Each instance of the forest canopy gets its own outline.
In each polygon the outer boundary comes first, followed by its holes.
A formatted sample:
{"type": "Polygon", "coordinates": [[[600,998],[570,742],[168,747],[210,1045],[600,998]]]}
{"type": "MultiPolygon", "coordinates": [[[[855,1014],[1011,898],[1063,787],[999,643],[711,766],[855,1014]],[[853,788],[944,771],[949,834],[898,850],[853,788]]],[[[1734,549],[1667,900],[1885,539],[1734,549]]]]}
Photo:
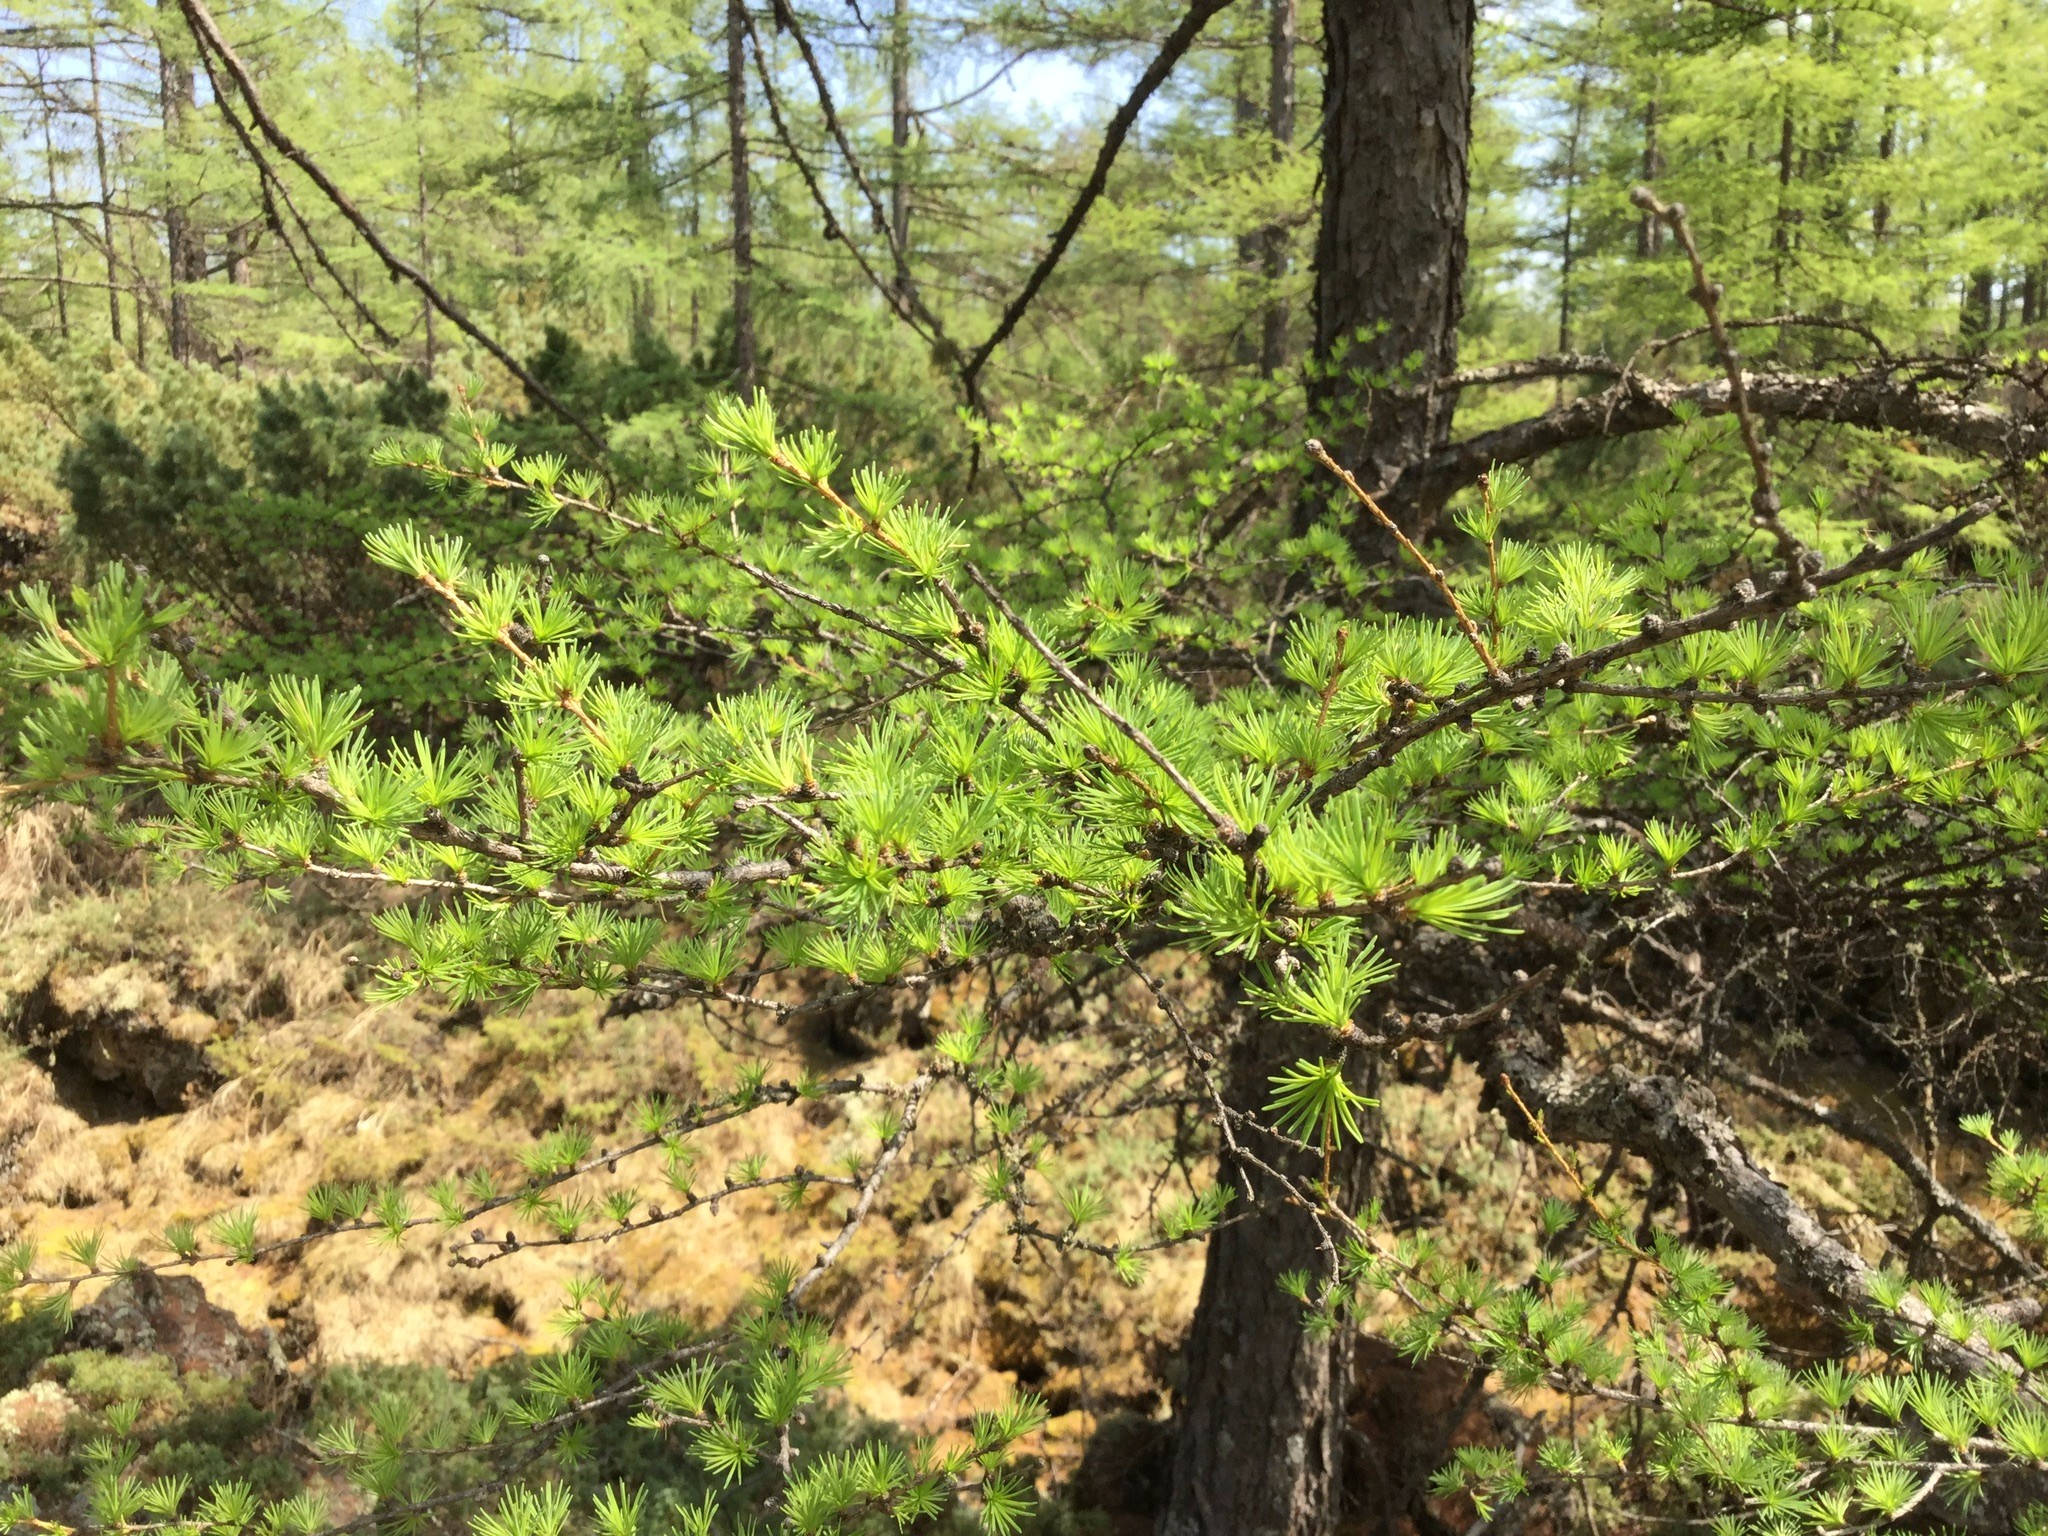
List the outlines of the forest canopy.
{"type": "MultiPolygon", "coordinates": [[[[440,1035],[379,1047],[416,1082],[458,1030],[574,1006],[620,1042],[655,1015],[669,1045],[590,1107],[494,1098],[479,1140],[260,1191],[42,1245],[32,1210],[7,1251],[6,1386],[75,1404],[39,1452],[6,1451],[10,1528],[175,1533],[473,1530],[479,1536],[1034,1527],[1229,1532],[2048,1530],[2048,1159],[2043,1138],[2048,606],[2041,575],[2048,404],[2048,11],[2029,0],[1862,4],[1214,0],[1171,6],[669,3],[14,4],[5,15],[0,516],[10,590],[4,803],[20,828],[62,828],[81,889],[208,884],[283,929],[316,910],[348,936],[348,1038],[441,1008],[440,1035]],[[282,1299],[328,1245],[383,1243],[465,1276],[558,1256],[573,1264],[558,1338],[497,1366],[379,1391],[271,1338],[281,1397],[218,1388],[258,1432],[197,1431],[201,1370],[131,1386],[114,1318],[236,1269],[282,1299]],[[1122,1422],[1045,1383],[1050,1300],[955,1415],[898,1423],[856,1409],[861,1378],[918,1348],[952,1256],[1078,1300],[1155,1288],[1169,1344],[1139,1359],[1122,1422]],[[645,1255],[725,1219],[730,1305],[650,1303],[645,1255]]],[[[289,1118],[288,1000],[254,1002],[193,1048],[177,1113],[289,1118]]],[[[104,1009],[71,1024],[47,982],[9,1017],[26,1102],[61,1102],[60,1071],[123,1072],[104,1009]]]]}

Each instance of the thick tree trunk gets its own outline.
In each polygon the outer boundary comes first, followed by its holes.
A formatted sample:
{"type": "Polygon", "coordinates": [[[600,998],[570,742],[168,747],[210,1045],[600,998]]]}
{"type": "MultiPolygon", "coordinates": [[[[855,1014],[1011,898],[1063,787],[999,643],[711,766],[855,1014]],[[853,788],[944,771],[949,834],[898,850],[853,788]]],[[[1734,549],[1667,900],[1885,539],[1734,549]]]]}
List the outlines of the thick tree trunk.
{"type": "MultiPolygon", "coordinates": [[[[1295,59],[1298,25],[1298,0],[1270,0],[1268,23],[1269,71],[1267,126],[1278,151],[1294,142],[1296,123],[1295,59]]],[[[1263,233],[1263,274],[1268,286],[1268,296],[1262,319],[1259,366],[1262,376],[1271,377],[1285,364],[1287,351],[1288,305],[1280,289],[1288,269],[1288,235],[1286,229],[1274,226],[1263,233]]]]}
{"type": "MultiPolygon", "coordinates": [[[[1279,1288],[1279,1276],[1293,1269],[1326,1274],[1328,1262],[1314,1221],[1257,1172],[1226,1163],[1222,1173],[1238,1191],[1233,1223],[1212,1236],[1197,1311],[1183,1353],[1185,1376],[1176,1398],[1174,1462],[1160,1536],[1319,1536],[1335,1521],[1351,1351],[1348,1332],[1318,1340],[1306,1330],[1302,1306],[1279,1288]]],[[[1270,1099],[1269,1077],[1329,1043],[1303,1030],[1256,1018],[1248,1022],[1229,1063],[1232,1107],[1257,1114],[1270,1099]]],[[[1357,1148],[1338,1155],[1331,1170],[1340,1202],[1362,1204],[1371,1159],[1357,1148]]],[[[1261,1138],[1249,1150],[1293,1179],[1320,1179],[1320,1160],[1261,1138]]]]}
{"type": "Polygon", "coordinates": [[[1404,467],[1448,441],[1453,399],[1436,397],[1427,386],[1455,366],[1465,264],[1475,0],[1324,0],[1325,112],[1322,145],[1322,215],[1316,255],[1316,323],[1312,402],[1333,450],[1369,486],[1394,491],[1393,515],[1420,523],[1435,509],[1410,507],[1394,488],[1404,467]]]}
{"type": "Polygon", "coordinates": [[[727,101],[731,187],[732,309],[734,359],[733,380],[736,391],[744,397],[752,394],[757,382],[758,367],[752,304],[753,266],[751,184],[747,139],[747,93],[745,76],[747,17],[745,0],[727,0],[727,101]]]}
{"type": "MultiPolygon", "coordinates": [[[[1452,396],[1437,405],[1423,386],[1454,368],[1464,268],[1475,0],[1325,0],[1325,97],[1322,158],[1323,210],[1317,249],[1313,405],[1337,451],[1371,483],[1391,487],[1404,467],[1448,440],[1452,396]]],[[[1319,1232],[1305,1211],[1282,1202],[1266,1179],[1226,1164],[1225,1174],[1256,1197],[1210,1243],[1205,1279],[1184,1355],[1185,1377],[1176,1402],[1176,1443],[1163,1536],[1322,1536],[1336,1521],[1350,1356],[1349,1340],[1311,1338],[1299,1307],[1278,1288],[1288,1270],[1320,1268],[1319,1232]]],[[[1257,1113],[1270,1098],[1270,1076],[1326,1042],[1261,1019],[1247,1026],[1230,1063],[1229,1092],[1238,1108],[1257,1113]]],[[[1331,1170],[1340,1202],[1362,1204],[1372,1165],[1364,1152],[1353,1152],[1331,1170]]],[[[1281,1159],[1268,1157],[1290,1175],[1321,1175],[1314,1158],[1281,1159]]]]}

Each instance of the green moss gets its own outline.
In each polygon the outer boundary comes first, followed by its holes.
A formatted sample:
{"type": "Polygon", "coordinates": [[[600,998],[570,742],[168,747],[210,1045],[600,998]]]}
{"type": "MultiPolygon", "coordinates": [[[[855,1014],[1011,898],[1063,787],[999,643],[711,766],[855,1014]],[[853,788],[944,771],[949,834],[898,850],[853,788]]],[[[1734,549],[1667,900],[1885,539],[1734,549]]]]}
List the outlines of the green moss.
{"type": "Polygon", "coordinates": [[[5,1314],[0,1316],[0,1395],[25,1386],[33,1370],[57,1347],[69,1325],[69,1310],[58,1297],[41,1305],[13,1295],[0,1304],[5,1314]]]}
{"type": "Polygon", "coordinates": [[[184,1475],[201,1488],[232,1478],[249,1482],[261,1498],[282,1498],[296,1492],[303,1482],[273,1412],[253,1399],[248,1381],[204,1372],[180,1372],[172,1361],[161,1355],[129,1356],[86,1350],[53,1356],[43,1365],[42,1374],[64,1386],[80,1406],[69,1431],[69,1456],[38,1459],[36,1467],[19,1469],[41,1499],[68,1499],[83,1485],[89,1463],[88,1449],[96,1440],[127,1439],[139,1448],[133,1471],[144,1477],[184,1475]],[[121,1435],[108,1413],[121,1404],[139,1408],[131,1428],[121,1435]]]}

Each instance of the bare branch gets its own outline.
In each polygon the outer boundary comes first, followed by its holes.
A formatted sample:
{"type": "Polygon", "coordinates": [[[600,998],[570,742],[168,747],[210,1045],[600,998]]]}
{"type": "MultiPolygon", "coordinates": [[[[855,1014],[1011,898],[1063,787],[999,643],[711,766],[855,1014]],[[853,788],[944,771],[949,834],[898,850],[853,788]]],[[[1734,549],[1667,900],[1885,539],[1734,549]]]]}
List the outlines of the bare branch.
{"type": "Polygon", "coordinates": [[[1774,485],[1769,452],[1760,438],[1745,388],[1741,362],[1718,310],[1722,287],[1709,278],[1687,219],[1687,211],[1682,203],[1663,204],[1648,187],[1637,187],[1630,196],[1639,207],[1670,225],[1687,255],[1694,277],[1692,296],[1703,311],[1730,386],[1732,407],[1737,417],[1744,447],[1752,466],[1754,485],[1751,501],[1753,525],[1772,533],[1787,570],[1796,569],[1805,546],[1781,519],[1781,500],[1774,485]]]}
{"type": "Polygon", "coordinates": [[[1109,172],[1142,108],[1191,46],[1208,21],[1226,7],[1230,0],[1195,0],[1188,13],[1170,35],[1109,124],[1092,173],[1022,290],[1008,305],[991,335],[970,355],[962,372],[972,403],[978,404],[979,375],[997,348],[1008,339],[1066,251],[1093,206],[1105,190],[1109,172]]]}
{"type": "Polygon", "coordinates": [[[1505,674],[1459,600],[1445,575],[1382,508],[1372,495],[1364,489],[1352,473],[1335,460],[1318,440],[1310,439],[1306,446],[1311,457],[1338,477],[1373,517],[1417,563],[1447,603],[1467,640],[1476,653],[1489,677],[1503,682],[1505,674]]]}
{"type": "Polygon", "coordinates": [[[231,76],[259,130],[275,149],[309,178],[354,228],[395,279],[409,281],[431,305],[502,364],[536,398],[575,428],[600,455],[607,450],[603,438],[452,300],[445,296],[424,273],[395,253],[353,201],[309,154],[282,131],[263,103],[246,66],[226,40],[202,0],[179,0],[180,9],[202,53],[210,49],[231,76]]]}
{"type": "MultiPolygon", "coordinates": [[[[2017,414],[1972,401],[1958,391],[1930,389],[1892,367],[1828,376],[1751,372],[1742,376],[1750,408],[1768,417],[1896,432],[1940,442],[1997,461],[2018,462],[2048,451],[2048,415],[2017,414]]],[[[1727,379],[1692,382],[1654,380],[1631,374],[1610,388],[1570,400],[1540,414],[1478,434],[1410,464],[1396,483],[1391,498],[1402,506],[1434,510],[1496,463],[1524,463],[1576,443],[1628,436],[1678,426],[1682,407],[1706,418],[1732,413],[1732,386],[1727,379]]]]}
{"type": "MultiPolygon", "coordinates": [[[[1588,1141],[1622,1147],[1685,1179],[1776,1265],[1781,1277],[1825,1302],[1867,1319],[1895,1337],[1907,1333],[1923,1347],[1930,1362],[1953,1375],[2016,1374],[2005,1359],[1974,1339],[1959,1342],[1940,1329],[1928,1304],[1910,1293],[1893,1309],[1880,1304],[1872,1287],[1878,1271],[1829,1232],[1819,1219],[1755,1162],[1704,1086],[1682,1077],[1639,1074],[1617,1066],[1593,1073],[1572,1058],[1559,1059],[1535,1030],[1523,1028],[1497,1033],[1488,1052],[1487,1078],[1503,1080],[1539,1116],[1543,1132],[1561,1141],[1588,1141]]],[[[1520,1136],[1530,1132],[1509,1114],[1510,1128],[1520,1136]]]]}
{"type": "Polygon", "coordinates": [[[1566,1003],[1658,1049],[1697,1059],[1714,1073],[1746,1091],[1877,1150],[1907,1174],[1934,1210],[1955,1220],[2029,1280],[2048,1279],[2048,1272],[2026,1254],[2006,1231],[1948,1189],[1925,1160],[1890,1134],[1865,1122],[1847,1110],[1805,1097],[1709,1048],[1686,1039],[1677,1026],[1636,1016],[1604,997],[1567,988],[1559,994],[1566,1003]]]}

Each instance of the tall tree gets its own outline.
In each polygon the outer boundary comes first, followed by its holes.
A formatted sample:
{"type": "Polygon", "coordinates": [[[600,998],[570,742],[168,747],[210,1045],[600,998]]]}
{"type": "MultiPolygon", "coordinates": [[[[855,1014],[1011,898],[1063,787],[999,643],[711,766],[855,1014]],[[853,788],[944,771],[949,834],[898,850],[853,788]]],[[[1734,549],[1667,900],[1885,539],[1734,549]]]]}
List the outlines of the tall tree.
{"type": "Polygon", "coordinates": [[[166,157],[162,210],[168,266],[168,345],[173,360],[186,363],[198,359],[202,345],[191,293],[192,286],[204,281],[206,261],[204,238],[197,226],[182,183],[180,156],[187,148],[190,115],[194,109],[194,68],[172,28],[160,26],[156,36],[159,83],[159,105],[166,157]]]}
{"type": "Polygon", "coordinates": [[[734,388],[744,396],[751,393],[757,383],[757,356],[752,304],[753,257],[752,236],[752,186],[748,159],[747,124],[746,43],[748,24],[745,0],[728,0],[726,26],[726,83],[731,192],[731,226],[733,365],[734,388]]]}
{"type": "Polygon", "coordinates": [[[36,55],[37,77],[37,94],[41,102],[41,133],[48,198],[53,262],[54,287],[60,334],[68,338],[70,331],[64,262],[63,221],[60,211],[57,172],[57,155],[53,133],[54,106],[48,85],[45,54],[39,48],[36,55]]]}
{"type": "MultiPolygon", "coordinates": [[[[1267,127],[1278,154],[1293,144],[1295,135],[1296,101],[1296,47],[1299,11],[1298,0],[1269,0],[1268,26],[1269,76],[1267,127]]],[[[1273,225],[1263,234],[1263,263],[1268,295],[1263,315],[1259,362],[1261,373],[1270,377],[1285,364],[1289,311],[1285,297],[1279,290],[1288,269],[1288,240],[1285,228],[1273,225]]]]}
{"type": "Polygon", "coordinates": [[[98,41],[94,17],[89,6],[86,21],[86,53],[90,88],[89,103],[93,134],[99,218],[103,248],[111,340],[118,349],[123,340],[120,298],[113,219],[113,197],[109,171],[98,41]]]}
{"type": "Polygon", "coordinates": [[[912,286],[908,263],[910,220],[909,150],[912,125],[912,107],[910,93],[911,40],[909,0],[893,0],[889,49],[891,144],[889,199],[891,244],[895,260],[895,281],[906,298],[912,286]]]}
{"type": "Polygon", "coordinates": [[[1435,510],[1403,498],[1398,485],[1404,468],[1448,440],[1453,399],[1433,393],[1430,384],[1455,366],[1467,247],[1465,230],[1476,9],[1475,0],[1326,0],[1324,11],[1324,108],[1321,218],[1316,249],[1315,358],[1310,400],[1341,459],[1368,487],[1389,493],[1399,516],[1422,522],[1435,510]]]}
{"type": "MultiPolygon", "coordinates": [[[[1464,265],[1475,11],[1471,0],[1326,0],[1322,208],[1317,250],[1314,402],[1347,460],[1380,486],[1395,487],[1403,468],[1448,437],[1451,401],[1433,399],[1426,385],[1455,365],[1464,265]]],[[[1217,1536],[1245,1532],[1306,1536],[1331,1528],[1340,1481],[1349,1357],[1345,1343],[1304,1332],[1298,1309],[1285,1306],[1278,1277],[1309,1262],[1329,1241],[1309,1213],[1276,1199],[1214,1236],[1187,1351],[1188,1377],[1180,1397],[1166,1536],[1217,1536]]],[[[1252,1113],[1282,1054],[1291,1060],[1300,1044],[1262,1026],[1243,1030],[1224,1073],[1237,1110],[1252,1113]]],[[[1332,1171],[1340,1205],[1364,1197],[1371,1163],[1361,1152],[1332,1171]]],[[[1259,1181],[1240,1168],[1247,1192],[1259,1194],[1259,1181]]]]}

